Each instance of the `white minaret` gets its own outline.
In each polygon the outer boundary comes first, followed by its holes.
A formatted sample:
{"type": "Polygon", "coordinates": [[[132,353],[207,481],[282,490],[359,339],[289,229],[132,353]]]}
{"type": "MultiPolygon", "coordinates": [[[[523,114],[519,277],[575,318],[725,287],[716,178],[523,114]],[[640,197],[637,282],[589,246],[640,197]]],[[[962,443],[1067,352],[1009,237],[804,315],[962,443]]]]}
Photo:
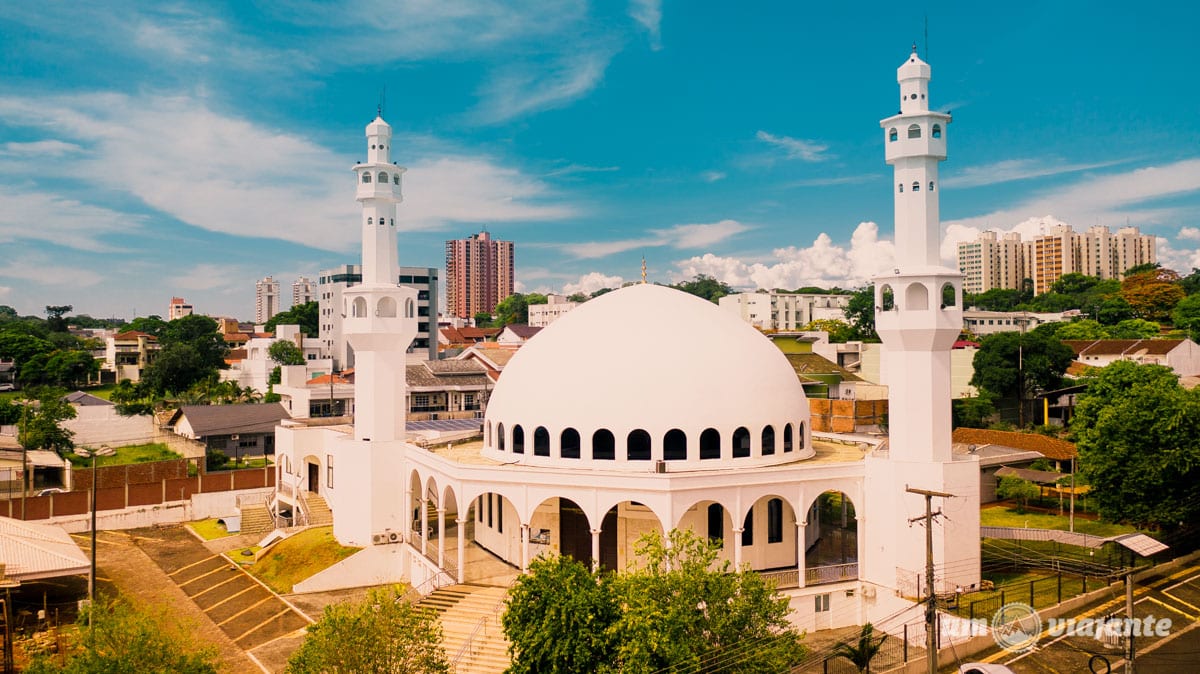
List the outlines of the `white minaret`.
{"type": "Polygon", "coordinates": [[[950,350],[962,327],[962,273],[942,265],[939,256],[941,236],[938,206],[938,163],[946,159],[946,131],[951,116],[929,110],[930,67],[918,57],[915,49],[898,71],[901,98],[899,114],[882,120],[887,163],[894,167],[895,235],[896,264],[892,273],[875,278],[876,328],[882,340],[883,383],[889,386],[888,453],[871,455],[866,462],[866,484],[869,518],[864,524],[871,542],[864,550],[860,565],[864,580],[899,590],[900,595],[912,597],[924,586],[925,551],[923,526],[909,521],[924,514],[924,498],[907,492],[908,487],[954,494],[953,498],[936,498],[933,505],[946,514],[934,522],[935,583],[941,592],[978,583],[980,571],[979,513],[979,468],[976,456],[952,457],[950,350]]]}
{"type": "Polygon", "coordinates": [[[405,169],[390,163],[391,127],[379,116],[366,127],[368,161],[355,166],[358,200],[362,205],[362,283],[343,291],[344,332],[355,352],[355,439],[379,442],[403,441],[405,434],[405,380],[406,352],[416,333],[416,289],[398,286],[399,272],[395,219],[396,207],[401,200],[401,177],[405,169]]]}

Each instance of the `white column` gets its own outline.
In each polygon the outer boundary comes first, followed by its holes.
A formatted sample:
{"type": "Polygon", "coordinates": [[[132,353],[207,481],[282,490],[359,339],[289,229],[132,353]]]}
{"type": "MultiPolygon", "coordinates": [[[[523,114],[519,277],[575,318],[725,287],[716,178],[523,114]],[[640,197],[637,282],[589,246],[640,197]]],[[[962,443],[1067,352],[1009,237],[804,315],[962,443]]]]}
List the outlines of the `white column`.
{"type": "Polygon", "coordinates": [[[521,568],[522,572],[528,571],[529,555],[530,527],[526,524],[521,524],[521,568]]]}
{"type": "Polygon", "coordinates": [[[461,584],[465,582],[465,541],[466,525],[469,521],[465,519],[456,519],[457,533],[457,567],[458,575],[457,582],[461,584]]]}
{"type": "Polygon", "coordinates": [[[801,521],[796,521],[797,533],[797,559],[798,581],[798,587],[802,588],[806,586],[806,530],[807,522],[801,521]]]}
{"type": "Polygon", "coordinates": [[[428,505],[425,500],[423,493],[420,502],[420,515],[421,529],[420,533],[422,542],[421,551],[423,555],[428,556],[428,505]]]}
{"type": "Polygon", "coordinates": [[[591,532],[592,554],[592,568],[594,572],[600,569],[600,540],[601,530],[597,529],[592,529],[591,532]]]}
{"type": "Polygon", "coordinates": [[[444,562],[445,518],[445,508],[437,508],[438,522],[438,548],[437,563],[440,568],[444,568],[444,562]]]}
{"type": "Polygon", "coordinates": [[[865,519],[862,514],[856,511],[856,534],[858,579],[862,578],[865,567],[866,538],[865,533],[865,519]]]}
{"type": "Polygon", "coordinates": [[[734,561],[735,569],[740,569],[742,565],[742,556],[743,552],[742,541],[742,534],[745,529],[739,528],[732,529],[734,536],[734,561]]]}

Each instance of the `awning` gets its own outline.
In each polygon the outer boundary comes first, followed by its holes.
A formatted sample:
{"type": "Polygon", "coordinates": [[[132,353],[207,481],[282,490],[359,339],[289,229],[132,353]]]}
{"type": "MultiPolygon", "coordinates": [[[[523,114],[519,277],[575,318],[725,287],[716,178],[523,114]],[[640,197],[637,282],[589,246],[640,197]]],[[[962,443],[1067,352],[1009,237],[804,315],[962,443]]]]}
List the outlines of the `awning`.
{"type": "Polygon", "coordinates": [[[67,532],[53,525],[25,522],[16,519],[0,517],[0,563],[4,564],[4,577],[8,580],[23,581],[71,575],[82,575],[90,572],[90,561],[67,532]]]}

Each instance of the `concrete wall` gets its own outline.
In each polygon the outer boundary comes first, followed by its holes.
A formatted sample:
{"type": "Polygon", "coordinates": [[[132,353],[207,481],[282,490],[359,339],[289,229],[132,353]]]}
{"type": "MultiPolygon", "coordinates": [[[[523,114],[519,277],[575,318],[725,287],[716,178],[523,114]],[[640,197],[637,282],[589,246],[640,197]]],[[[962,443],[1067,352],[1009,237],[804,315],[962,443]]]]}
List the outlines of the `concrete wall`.
{"type": "Polygon", "coordinates": [[[408,576],[404,572],[404,546],[399,544],[370,546],[294,585],[293,592],[298,593],[318,592],[391,583],[404,582],[408,576]]]}

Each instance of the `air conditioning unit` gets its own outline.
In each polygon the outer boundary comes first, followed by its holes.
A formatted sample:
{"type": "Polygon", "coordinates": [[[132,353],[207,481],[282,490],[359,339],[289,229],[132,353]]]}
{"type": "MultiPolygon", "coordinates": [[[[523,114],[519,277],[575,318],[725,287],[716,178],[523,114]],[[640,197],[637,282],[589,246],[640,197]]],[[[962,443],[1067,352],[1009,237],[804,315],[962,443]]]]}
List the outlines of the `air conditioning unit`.
{"type": "Polygon", "coordinates": [[[388,544],[388,534],[384,532],[372,534],[372,543],[375,545],[379,545],[388,544]]]}
{"type": "Polygon", "coordinates": [[[655,464],[655,468],[654,472],[661,474],[667,472],[667,463],[663,460],[658,460],[655,464]]]}
{"type": "Polygon", "coordinates": [[[876,595],[876,591],[874,585],[863,585],[863,594],[864,598],[870,599],[874,599],[876,595]]]}
{"type": "Polygon", "coordinates": [[[387,534],[388,542],[393,544],[402,542],[402,534],[398,531],[389,530],[387,534]]]}

